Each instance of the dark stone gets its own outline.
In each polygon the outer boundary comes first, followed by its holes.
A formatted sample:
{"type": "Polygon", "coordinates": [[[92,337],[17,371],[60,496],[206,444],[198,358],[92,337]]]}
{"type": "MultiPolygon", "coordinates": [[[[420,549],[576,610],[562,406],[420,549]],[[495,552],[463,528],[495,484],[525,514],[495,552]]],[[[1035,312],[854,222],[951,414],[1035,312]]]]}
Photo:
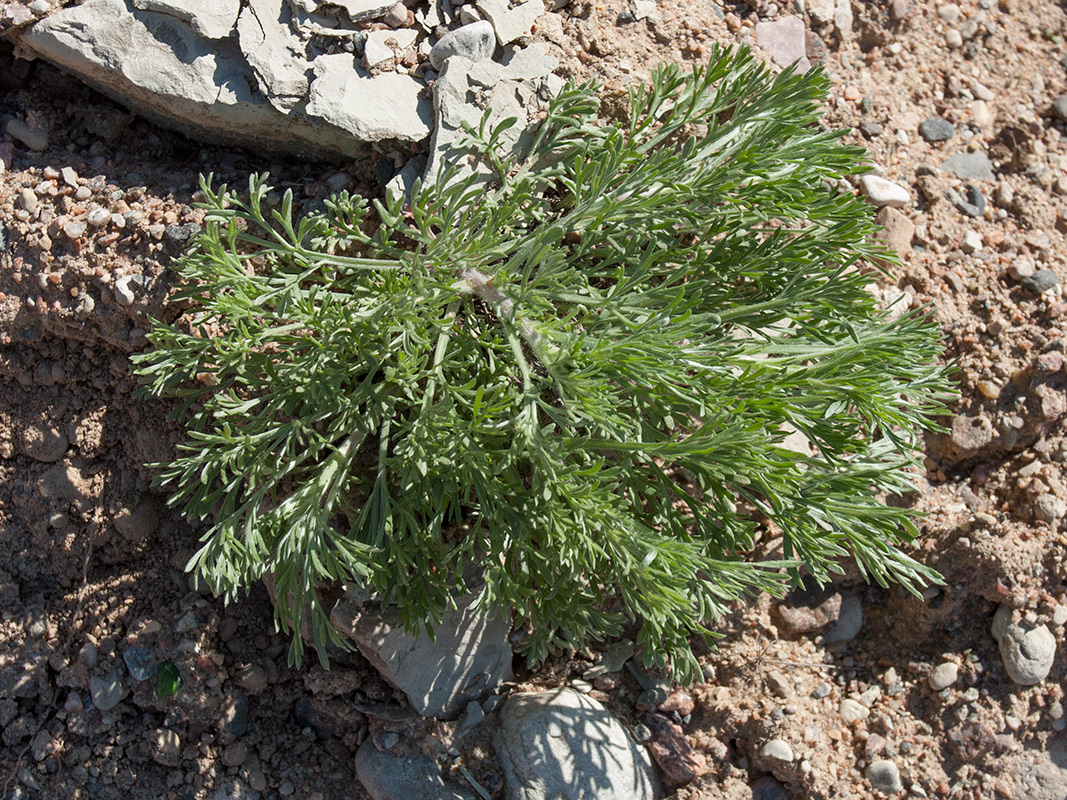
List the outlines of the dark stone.
{"type": "Polygon", "coordinates": [[[955,134],[955,129],[953,125],[940,117],[933,116],[924,120],[919,127],[919,132],[923,139],[930,143],[945,141],[952,138],[955,134]]]}
{"type": "Polygon", "coordinates": [[[1058,276],[1052,270],[1046,269],[1042,269],[1037,271],[1032,275],[1023,278],[1020,282],[1021,285],[1034,292],[1040,294],[1056,286],[1059,282],[1058,276]]]}
{"type": "Polygon", "coordinates": [[[965,185],[965,198],[955,194],[952,199],[957,208],[963,213],[969,217],[978,218],[982,217],[986,208],[986,201],[984,196],[980,189],[972,184],[965,185]]]}
{"type": "Polygon", "coordinates": [[[1051,114],[1053,117],[1062,121],[1067,121],[1067,95],[1062,95],[1053,102],[1051,109],[1051,114]]]}
{"type": "Polygon", "coordinates": [[[200,226],[192,222],[183,224],[170,224],[165,227],[163,236],[164,242],[170,252],[179,252],[195,237],[200,233],[200,226]]]}

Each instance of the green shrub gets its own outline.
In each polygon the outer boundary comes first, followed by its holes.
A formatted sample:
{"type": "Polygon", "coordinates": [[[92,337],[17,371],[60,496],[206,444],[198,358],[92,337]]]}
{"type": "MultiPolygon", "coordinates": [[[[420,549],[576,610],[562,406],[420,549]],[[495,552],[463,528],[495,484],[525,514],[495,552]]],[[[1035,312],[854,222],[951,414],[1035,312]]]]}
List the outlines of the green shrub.
{"type": "Polygon", "coordinates": [[[156,324],[137,367],[152,395],[182,399],[177,413],[188,419],[188,441],[161,477],[188,518],[211,523],[191,566],[228,599],[269,570],[278,588],[277,624],[293,631],[307,625],[319,650],[336,635],[316,586],[352,581],[369,585],[412,625],[438,616],[466,587],[464,568],[478,565],[480,603],[513,615],[531,659],[636,625],[648,664],[670,662],[682,680],[699,675],[688,643],[747,592],[780,589],[803,569],[822,582],[850,555],[868,578],[914,588],[938,577],[897,547],[917,534],[913,512],[880,499],[909,490],[909,469],[919,466],[919,432],[930,427],[948,387],[935,328],[917,313],[890,320],[868,293],[860,262],[892,258],[876,240],[870,206],[838,188],[842,177],[863,172],[863,151],[818,125],[828,80],[821,72],[771,74],[745,51],[724,51],[690,74],[665,65],[632,97],[629,119],[599,122],[593,85],[569,86],[557,97],[522,158],[510,161],[497,150],[501,130],[473,132],[468,143],[495,175],[416,186],[411,202],[374,203],[342,193],[294,223],[291,192],[268,210],[266,178],[252,178],[247,199],[204,182],[209,212],[199,243],[180,261],[179,325],[156,324]],[[768,522],[783,536],[786,564],[747,562],[756,529],[768,522]],[[812,442],[810,457],[782,446],[793,429],[812,442]]]}

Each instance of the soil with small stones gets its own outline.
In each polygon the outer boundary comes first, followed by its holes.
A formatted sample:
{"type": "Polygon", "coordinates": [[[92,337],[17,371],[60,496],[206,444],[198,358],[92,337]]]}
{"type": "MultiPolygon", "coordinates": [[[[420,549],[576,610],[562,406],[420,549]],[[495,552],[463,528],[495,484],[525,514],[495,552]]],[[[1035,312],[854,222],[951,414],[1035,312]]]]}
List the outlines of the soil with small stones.
{"type": "MultiPolygon", "coordinates": [[[[965,0],[958,7],[919,2],[853,3],[851,31],[836,30],[824,0],[714,4],[666,0],[644,20],[619,0],[578,0],[539,19],[534,37],[551,42],[564,76],[599,79],[609,110],[661,60],[699,64],[715,43],[756,43],[759,24],[796,16],[806,21],[808,57],[833,79],[826,120],[866,147],[880,174],[911,191],[913,205],[881,216],[903,261],[874,289],[909,306],[929,304],[941,327],[962,395],[945,433],[928,438],[927,474],[911,501],[926,514],[916,554],[945,575],[946,585],[917,599],[894,587],[868,586],[849,569],[833,589],[858,600],[864,616],[858,636],[831,644],[822,630],[797,633],[797,616],[769,597],[737,608],[718,626],[724,636],[717,652],[701,652],[707,681],[678,699],[651,720],[634,674],[627,670],[599,679],[592,691],[633,730],[674,717],[708,770],[670,795],[675,798],[855,798],[876,796],[865,770],[875,760],[893,761],[908,796],[955,798],[1067,798],[1062,645],[1044,682],[1020,687],[1008,677],[989,627],[996,607],[1007,603],[1027,626],[1046,625],[1061,643],[1067,618],[1064,516],[1067,511],[1063,281],[1067,276],[1067,139],[1052,106],[1067,90],[1065,8],[1050,0],[965,0]],[[940,165],[961,152],[989,156],[993,177],[958,179],[940,165]],[[950,138],[927,143],[919,126],[932,116],[952,124],[950,138]],[[929,674],[947,661],[957,666],[955,682],[935,692],[929,674]],[[760,755],[772,738],[788,743],[792,761],[760,755]],[[1043,292],[1034,277],[1057,279],[1043,292]]],[[[328,165],[203,145],[144,121],[46,64],[21,62],[0,42],[0,110],[48,133],[49,147],[40,153],[0,138],[0,234],[0,783],[5,798],[363,798],[352,755],[364,738],[391,731],[433,753],[461,784],[460,765],[495,798],[504,795],[487,728],[460,740],[453,726],[357,711],[405,701],[361,657],[339,654],[328,673],[312,662],[292,669],[262,586],[227,608],[183,573],[199,532],[169,511],[145,464],[169,459],[180,436],[161,403],[138,398],[129,356],[144,347],[149,317],[166,316],[172,259],[201,217],[193,202],[200,172],[237,185],[264,169],[308,207],[341,185],[374,197],[408,153],[368,151],[360,160],[328,165]],[[71,240],[57,229],[97,207],[122,217],[71,240]],[[183,683],[171,697],[156,696],[156,665],[172,661],[183,683]]],[[[580,677],[596,657],[589,651],[560,655],[535,672],[516,665],[526,688],[562,685],[580,677]]]]}

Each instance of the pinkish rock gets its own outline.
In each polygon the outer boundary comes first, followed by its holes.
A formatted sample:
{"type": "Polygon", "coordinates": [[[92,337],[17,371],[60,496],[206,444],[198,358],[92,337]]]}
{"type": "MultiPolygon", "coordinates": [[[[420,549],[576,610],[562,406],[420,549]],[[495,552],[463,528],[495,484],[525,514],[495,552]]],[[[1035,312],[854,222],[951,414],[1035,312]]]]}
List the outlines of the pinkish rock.
{"type": "Polygon", "coordinates": [[[773,22],[759,22],[755,27],[757,43],[769,54],[776,64],[784,68],[795,63],[802,73],[812,67],[806,55],[806,30],[803,20],[798,17],[787,17],[773,22]]]}
{"type": "Polygon", "coordinates": [[[647,724],[652,733],[649,750],[670,784],[677,786],[686,784],[708,771],[708,766],[704,756],[694,751],[685,736],[681,727],[660,714],[654,714],[648,719],[647,724]]]}

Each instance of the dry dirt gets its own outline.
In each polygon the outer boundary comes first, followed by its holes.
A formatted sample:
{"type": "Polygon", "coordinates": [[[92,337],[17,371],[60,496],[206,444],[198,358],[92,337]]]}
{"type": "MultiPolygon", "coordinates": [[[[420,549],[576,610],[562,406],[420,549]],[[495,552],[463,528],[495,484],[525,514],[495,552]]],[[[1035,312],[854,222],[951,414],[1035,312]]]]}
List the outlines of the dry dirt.
{"type": "MultiPolygon", "coordinates": [[[[918,554],[948,581],[920,601],[895,588],[868,587],[851,572],[835,588],[861,605],[864,623],[855,638],[830,644],[820,632],[795,633],[777,604],[766,597],[723,620],[720,650],[702,655],[709,681],[690,690],[696,706],[682,728],[709,768],[672,798],[857,798],[877,795],[863,773],[871,760],[893,760],[910,797],[1067,799],[1063,697],[1067,574],[1063,561],[1065,388],[1063,279],[1067,279],[1067,137],[1051,106],[1067,89],[1064,6],[1049,0],[963,0],[959,15],[923,2],[854,3],[851,36],[816,18],[824,2],[697,2],[663,0],[653,17],[637,21],[622,0],[577,0],[540,20],[535,35],[553,43],[564,75],[599,78],[609,105],[658,61],[701,62],[712,42],[754,43],[756,22],[799,16],[808,24],[808,53],[833,79],[827,121],[867,147],[884,176],[910,189],[916,204],[886,219],[904,259],[878,290],[933,306],[962,391],[950,436],[930,437],[926,475],[911,501],[926,512],[918,554]],[[1000,604],[1012,606],[1027,625],[1046,624],[1059,642],[1052,672],[1037,686],[1017,686],[1006,673],[989,625],[1000,604]],[[938,168],[951,154],[987,153],[994,176],[963,181],[938,168]],[[956,126],[949,140],[927,144],[917,126],[934,115],[956,126]],[[1049,269],[1061,282],[1040,295],[1019,281],[1034,270],[1049,269]],[[956,683],[935,692],[927,676],[946,661],[959,666],[956,683]],[[771,738],[789,743],[793,761],[764,758],[759,750],[771,738]],[[846,697],[858,701],[866,716],[849,724],[838,711],[846,697]],[[972,217],[944,195],[954,190],[972,205],[972,217]]],[[[324,197],[331,183],[375,194],[406,153],[372,153],[355,163],[319,164],[203,145],[153,126],[45,64],[16,61],[0,42],[0,110],[47,132],[51,145],[40,153],[0,139],[0,233],[0,612],[0,798],[363,798],[353,767],[353,749],[379,725],[350,707],[401,700],[360,658],[341,656],[328,674],[313,664],[291,670],[263,587],[227,609],[182,573],[197,532],[166,509],[145,463],[167,459],[178,437],[161,404],[137,398],[128,356],[143,347],[148,316],[164,314],[171,259],[182,243],[180,226],[200,219],[192,205],[199,172],[238,184],[262,169],[309,203],[324,197]],[[76,190],[54,171],[73,166],[93,200],[136,214],[116,237],[91,231],[77,241],[48,234],[48,224],[16,218],[18,192],[50,182],[40,201],[53,214],[79,214],[76,190]],[[106,714],[87,703],[92,678],[106,676],[134,644],[164,655],[176,664],[185,682],[174,698],[157,698],[147,681],[106,714]]],[[[635,677],[625,669],[592,691],[633,728],[644,723],[635,677]]],[[[467,740],[445,765],[463,764],[497,798],[503,786],[485,736],[467,740]]],[[[592,655],[574,652],[522,677],[527,684],[557,685],[580,677],[592,655]]],[[[408,735],[449,739],[449,726],[425,726],[408,735]]]]}

